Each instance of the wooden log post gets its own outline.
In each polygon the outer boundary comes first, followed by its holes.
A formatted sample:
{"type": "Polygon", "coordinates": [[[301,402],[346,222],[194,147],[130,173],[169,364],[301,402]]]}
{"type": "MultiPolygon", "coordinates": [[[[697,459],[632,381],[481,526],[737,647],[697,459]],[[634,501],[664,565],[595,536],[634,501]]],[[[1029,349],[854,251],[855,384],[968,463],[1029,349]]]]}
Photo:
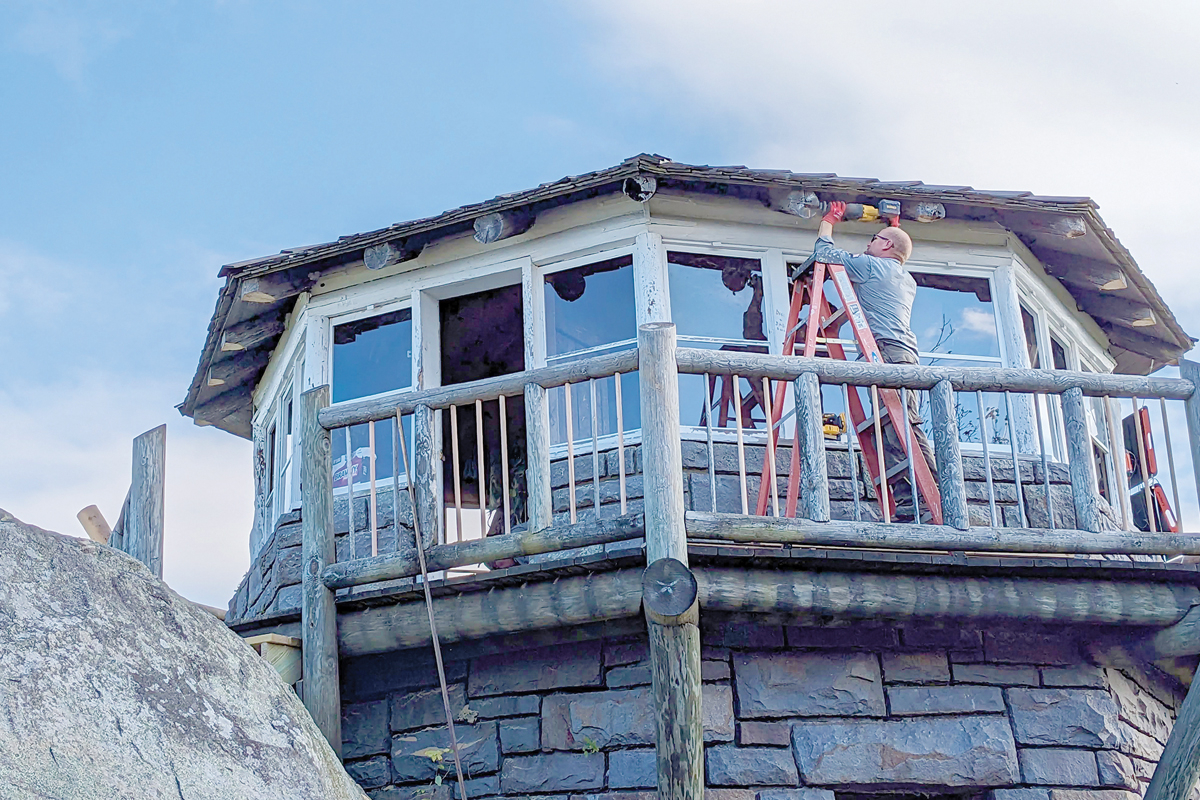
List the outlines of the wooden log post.
{"type": "Polygon", "coordinates": [[[550,466],[550,440],[547,390],[538,384],[526,384],[524,391],[526,415],[527,458],[528,530],[534,532],[548,529],[553,523],[550,466]]]}
{"type": "Polygon", "coordinates": [[[112,535],[112,531],[102,513],[96,505],[89,505],[77,513],[77,518],[91,541],[107,545],[112,535]]]}
{"type": "MultiPolygon", "coordinates": [[[[1062,401],[1072,493],[1076,516],[1076,528],[1097,533],[1101,530],[1101,515],[1098,502],[1099,497],[1094,468],[1093,457],[1082,392],[1078,387],[1064,391],[1062,401]]],[[[1053,507],[1052,498],[1047,498],[1049,508],[1053,507]]]]}
{"type": "Polygon", "coordinates": [[[421,532],[422,546],[427,549],[438,543],[440,500],[440,460],[437,456],[438,433],[436,429],[436,414],[428,405],[418,405],[413,413],[413,443],[411,463],[413,485],[417,508],[413,509],[414,518],[421,532]]]}
{"type": "Polygon", "coordinates": [[[799,439],[799,453],[793,453],[793,458],[800,457],[800,517],[817,522],[828,522],[830,518],[830,505],[827,462],[825,450],[820,386],[816,373],[803,373],[795,382],[795,401],[799,439]]]}
{"type": "MultiPolygon", "coordinates": [[[[1185,411],[1189,436],[1187,441],[1192,465],[1200,465],[1200,364],[1186,359],[1180,359],[1178,363],[1181,378],[1191,382],[1194,387],[1193,393],[1185,402],[1185,411]]],[[[1194,466],[1192,471],[1195,479],[1198,497],[1200,497],[1200,469],[1194,466]]]]}
{"type": "Polygon", "coordinates": [[[147,566],[154,575],[161,579],[164,524],[164,497],[166,426],[162,425],[135,438],[133,444],[133,467],[128,512],[123,521],[123,550],[147,566]]]}
{"type": "Polygon", "coordinates": [[[304,505],[302,519],[302,554],[303,572],[301,624],[304,692],[303,701],[311,716],[339,758],[342,752],[340,687],[339,682],[337,613],[334,594],[320,579],[325,567],[336,560],[333,522],[331,436],[318,422],[318,412],[330,403],[330,386],[324,385],[301,394],[302,412],[302,484],[304,488],[304,505]]]}
{"type": "Polygon", "coordinates": [[[656,748],[658,771],[658,796],[664,800],[702,800],[704,785],[703,737],[701,702],[699,619],[694,597],[686,597],[685,586],[697,584],[688,567],[680,428],[675,325],[667,322],[651,322],[638,327],[640,397],[642,413],[646,541],[648,567],[643,582],[643,608],[648,622],[653,692],[656,702],[656,748]],[[678,587],[680,603],[667,602],[671,587],[678,587]]]}
{"type": "Polygon", "coordinates": [[[969,526],[967,499],[953,391],[950,381],[942,379],[930,392],[932,425],[939,489],[941,500],[943,522],[960,530],[967,530],[969,526]]]}
{"type": "Polygon", "coordinates": [[[1200,676],[1193,679],[1184,701],[1179,710],[1172,730],[1145,794],[1145,800],[1187,800],[1200,779],[1200,676]]]}

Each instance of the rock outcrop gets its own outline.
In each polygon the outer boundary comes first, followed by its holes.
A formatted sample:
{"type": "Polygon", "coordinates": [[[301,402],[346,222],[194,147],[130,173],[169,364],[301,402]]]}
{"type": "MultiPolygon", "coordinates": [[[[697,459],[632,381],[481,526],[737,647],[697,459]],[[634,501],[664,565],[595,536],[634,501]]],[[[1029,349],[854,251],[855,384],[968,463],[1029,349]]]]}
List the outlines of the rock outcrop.
{"type": "Polygon", "coordinates": [[[0,509],[0,798],[85,800],[121,798],[190,800],[283,799],[361,800],[366,797],[345,771],[293,692],[262,659],[215,618],[177,595],[134,559],[109,548],[28,526],[0,509]]]}

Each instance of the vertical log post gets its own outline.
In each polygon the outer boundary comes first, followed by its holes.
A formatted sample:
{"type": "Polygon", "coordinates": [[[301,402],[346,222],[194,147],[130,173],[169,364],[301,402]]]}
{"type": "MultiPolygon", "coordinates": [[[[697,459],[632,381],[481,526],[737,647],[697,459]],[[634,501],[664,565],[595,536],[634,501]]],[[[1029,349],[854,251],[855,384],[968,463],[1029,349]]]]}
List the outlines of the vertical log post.
{"type": "Polygon", "coordinates": [[[525,386],[525,396],[527,447],[528,530],[534,532],[546,529],[552,524],[552,502],[550,472],[550,440],[547,390],[539,385],[530,383],[525,386]]]}
{"type": "Polygon", "coordinates": [[[138,436],[133,442],[133,465],[128,514],[123,521],[123,550],[146,565],[156,577],[162,579],[162,556],[164,525],[164,495],[166,426],[162,425],[138,436]]]}
{"type": "MultiPolygon", "coordinates": [[[[1101,516],[1098,504],[1098,490],[1096,482],[1090,436],[1088,432],[1085,408],[1082,391],[1075,387],[1064,391],[1062,401],[1072,493],[1076,515],[1076,528],[1097,533],[1101,530],[1101,516]]],[[[1053,500],[1048,497],[1048,510],[1053,513],[1053,500]]]]}
{"type": "Polygon", "coordinates": [[[318,421],[318,412],[330,404],[330,386],[324,385],[302,393],[302,479],[304,490],[302,522],[302,550],[303,576],[302,619],[303,701],[311,716],[339,758],[342,752],[340,691],[337,640],[337,616],[334,592],[325,586],[320,577],[324,568],[336,560],[333,522],[331,444],[330,434],[318,421]]]}
{"type": "Polygon", "coordinates": [[[830,506],[827,465],[824,438],[821,392],[817,376],[813,373],[804,373],[795,381],[795,402],[799,440],[799,453],[792,453],[793,458],[800,458],[800,517],[819,522],[828,522],[830,518],[830,506]]]}
{"type": "MultiPolygon", "coordinates": [[[[1145,794],[1145,800],[1187,800],[1200,778],[1200,675],[1194,677],[1184,701],[1179,710],[1172,730],[1145,794]]],[[[1181,374],[1183,365],[1188,362],[1180,360],[1181,374]]]]}
{"type": "Polygon", "coordinates": [[[640,325],[638,337],[644,471],[647,568],[643,583],[643,604],[648,623],[653,691],[657,710],[656,739],[658,796],[664,800],[702,800],[704,783],[699,630],[695,579],[688,568],[680,429],[675,325],[661,322],[640,325]]]}
{"type": "MultiPolygon", "coordinates": [[[[1194,390],[1192,396],[1185,401],[1185,407],[1189,436],[1189,449],[1197,491],[1197,496],[1200,497],[1200,468],[1196,467],[1200,464],[1200,364],[1181,358],[1178,363],[1180,376],[1193,384],[1194,390]]],[[[1177,507],[1176,514],[1181,511],[1177,507]]]]}
{"type": "Polygon", "coordinates": [[[969,529],[969,516],[953,389],[949,380],[942,380],[934,386],[930,393],[932,425],[939,489],[944,524],[963,530],[969,529]]]}
{"type": "MultiPolygon", "coordinates": [[[[438,543],[440,496],[440,461],[436,456],[437,432],[435,428],[436,413],[427,405],[418,405],[413,414],[413,456],[411,462],[412,474],[409,478],[413,485],[417,508],[413,509],[413,514],[422,536],[421,546],[426,549],[438,543]]],[[[398,434],[404,435],[402,428],[398,434]]]]}

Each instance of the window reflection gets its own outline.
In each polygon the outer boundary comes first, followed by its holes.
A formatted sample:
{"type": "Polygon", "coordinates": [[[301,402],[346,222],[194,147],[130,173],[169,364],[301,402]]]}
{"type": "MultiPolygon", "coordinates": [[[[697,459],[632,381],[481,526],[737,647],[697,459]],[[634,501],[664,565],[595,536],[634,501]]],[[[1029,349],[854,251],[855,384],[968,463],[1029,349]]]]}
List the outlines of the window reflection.
{"type": "Polygon", "coordinates": [[[412,318],[410,308],[334,325],[332,402],[341,402],[406,388],[412,386],[412,318]]]}

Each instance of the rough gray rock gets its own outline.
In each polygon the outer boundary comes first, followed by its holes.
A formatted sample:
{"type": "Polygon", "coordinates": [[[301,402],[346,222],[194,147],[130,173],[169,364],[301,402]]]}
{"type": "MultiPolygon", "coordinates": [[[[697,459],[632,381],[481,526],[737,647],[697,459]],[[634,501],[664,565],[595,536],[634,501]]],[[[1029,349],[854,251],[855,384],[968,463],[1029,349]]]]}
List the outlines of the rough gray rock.
{"type": "Polygon", "coordinates": [[[747,718],[798,716],[884,716],[885,708],[879,662],[873,654],[823,654],[752,653],[736,656],[734,670],[740,717],[747,718]]]}
{"type": "Polygon", "coordinates": [[[353,799],[366,797],[342,767],[294,693],[279,679],[274,670],[217,619],[177,595],[136,560],[113,549],[28,526],[0,510],[0,670],[0,797],[70,798],[76,800],[177,798],[221,800],[283,798],[353,799]]]}
{"type": "Polygon", "coordinates": [[[653,749],[640,749],[636,750],[616,751],[609,754],[608,787],[615,789],[655,788],[657,784],[657,767],[656,754],[653,749]]]}
{"type": "Polygon", "coordinates": [[[1067,786],[1094,786],[1099,783],[1095,753],[1091,750],[1067,748],[1036,748],[1019,750],[1018,756],[1024,782],[1029,784],[1067,786]]]}
{"type": "MultiPolygon", "coordinates": [[[[600,748],[648,745],[654,745],[656,712],[653,707],[650,687],[638,687],[633,689],[554,695],[546,697],[542,705],[541,730],[541,747],[545,750],[581,750],[594,746],[600,748]]],[[[702,720],[705,742],[723,742],[734,740],[732,690],[727,685],[707,684],[702,687],[702,720]]]]}
{"type": "Polygon", "coordinates": [[[887,692],[890,704],[891,714],[897,716],[908,716],[942,714],[958,714],[988,712],[1005,712],[1002,690],[996,687],[963,685],[930,687],[902,686],[889,687],[887,692]]]}
{"type": "Polygon", "coordinates": [[[605,756],[601,753],[553,753],[532,756],[509,758],[505,760],[500,779],[504,793],[513,794],[564,791],[574,791],[602,788],[604,784],[605,756]]]}
{"type": "Polygon", "coordinates": [[[510,719],[500,723],[499,731],[502,754],[506,754],[536,752],[540,747],[539,719],[535,717],[517,719],[510,719]]]}
{"type": "Polygon", "coordinates": [[[959,683],[971,683],[1010,686],[1039,686],[1040,682],[1038,669],[1034,667],[985,664],[972,663],[968,664],[955,663],[953,667],[954,680],[959,683]]]}
{"type": "MultiPolygon", "coordinates": [[[[392,746],[392,765],[397,782],[405,782],[433,780],[440,771],[445,775],[454,773],[453,755],[446,754],[439,766],[426,756],[416,754],[429,748],[451,748],[451,743],[448,728],[442,727],[413,733],[394,735],[392,746]]],[[[461,764],[464,774],[478,775],[497,771],[500,767],[499,741],[496,721],[473,725],[456,725],[455,730],[461,764]]]]}
{"type": "Polygon", "coordinates": [[[385,699],[371,702],[343,705],[342,721],[343,758],[352,759],[375,754],[387,754],[390,750],[391,738],[388,726],[388,704],[385,699]]]}
{"type": "MultiPolygon", "coordinates": [[[[440,688],[436,688],[393,695],[391,702],[391,730],[395,732],[446,725],[446,711],[440,688]]],[[[466,704],[463,684],[451,684],[447,688],[451,711],[456,719],[466,704]]]]}
{"type": "Polygon", "coordinates": [[[570,687],[597,686],[602,684],[600,642],[579,642],[568,648],[560,647],[541,648],[515,653],[505,653],[478,658],[472,664],[468,689],[469,697],[551,690],[570,687]]]}
{"type": "Polygon", "coordinates": [[[885,681],[889,683],[948,683],[950,678],[948,659],[944,652],[924,652],[920,653],[883,653],[883,673],[885,681]]]}
{"type": "Polygon", "coordinates": [[[1020,781],[1014,740],[1007,720],[1002,715],[979,715],[966,717],[932,717],[897,720],[860,720],[798,722],[793,727],[793,750],[805,784],[830,786],[847,785],[858,786],[889,785],[946,787],[961,786],[1012,786],[1020,781]]]}
{"type": "Polygon", "coordinates": [[[1021,744],[1059,746],[1105,748],[1114,747],[1120,738],[1117,705],[1106,692],[1095,690],[1033,689],[1009,689],[1007,693],[1016,738],[1021,744]]]}
{"type": "Polygon", "coordinates": [[[795,760],[787,749],[768,747],[740,747],[728,745],[708,748],[705,753],[707,784],[713,786],[747,786],[754,785],[777,786],[793,786],[799,783],[795,760]]]}

